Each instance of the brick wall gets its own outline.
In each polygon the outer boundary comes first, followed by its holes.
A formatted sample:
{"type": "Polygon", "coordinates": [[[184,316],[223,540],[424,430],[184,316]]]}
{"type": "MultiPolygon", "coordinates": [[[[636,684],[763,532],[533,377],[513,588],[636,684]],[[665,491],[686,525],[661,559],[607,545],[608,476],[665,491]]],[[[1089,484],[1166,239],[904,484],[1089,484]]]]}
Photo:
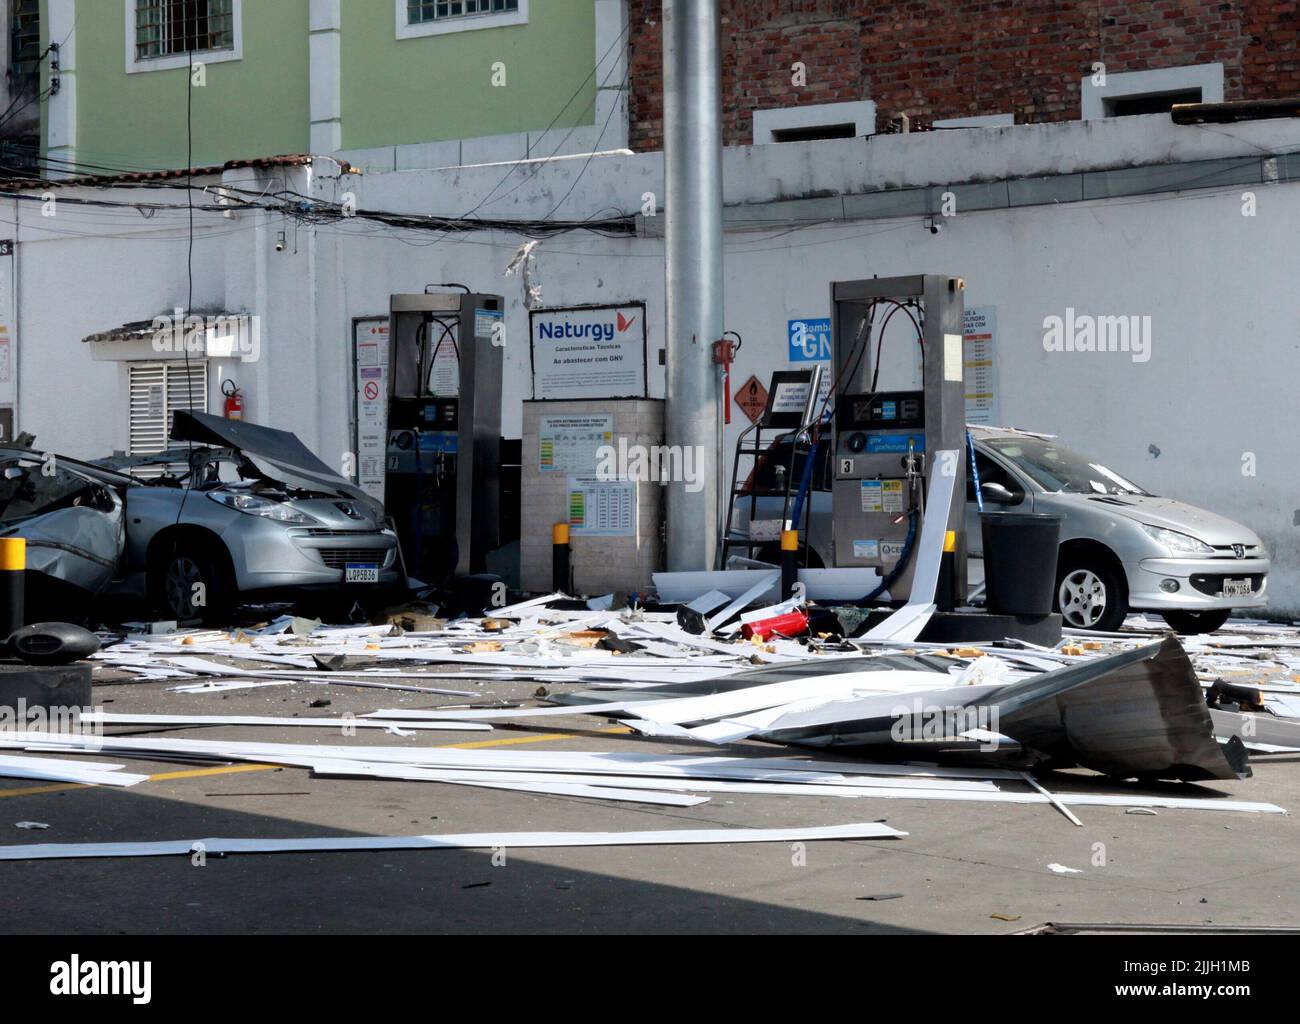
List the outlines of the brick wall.
{"type": "MultiPolygon", "coordinates": [[[[869,99],[876,101],[880,129],[901,112],[921,121],[996,113],[1015,113],[1017,123],[1068,120],[1080,117],[1080,81],[1101,60],[1109,73],[1218,62],[1225,65],[1225,100],[1300,96],[1299,5],[1293,0],[1074,2],[1055,0],[965,0],[883,3],[872,0],[720,0],[724,17],[723,92],[726,143],[733,146],[751,143],[753,110],[869,99]],[[806,64],[806,86],[792,84],[794,62],[806,64]]],[[[631,27],[631,145],[639,151],[662,149],[662,0],[629,0],[631,27]]]]}

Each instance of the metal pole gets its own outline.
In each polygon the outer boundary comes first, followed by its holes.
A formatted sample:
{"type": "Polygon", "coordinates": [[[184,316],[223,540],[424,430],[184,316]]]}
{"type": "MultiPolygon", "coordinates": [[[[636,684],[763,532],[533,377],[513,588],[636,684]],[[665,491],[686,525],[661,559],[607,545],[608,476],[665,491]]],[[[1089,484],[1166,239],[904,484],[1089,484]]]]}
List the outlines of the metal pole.
{"type": "Polygon", "coordinates": [[[665,120],[667,363],[666,442],[683,455],[667,488],[667,562],[670,572],[713,569],[718,536],[719,418],[717,404],[717,372],[712,360],[712,345],[723,333],[723,270],[720,16],[716,0],[663,0],[665,120]]]}

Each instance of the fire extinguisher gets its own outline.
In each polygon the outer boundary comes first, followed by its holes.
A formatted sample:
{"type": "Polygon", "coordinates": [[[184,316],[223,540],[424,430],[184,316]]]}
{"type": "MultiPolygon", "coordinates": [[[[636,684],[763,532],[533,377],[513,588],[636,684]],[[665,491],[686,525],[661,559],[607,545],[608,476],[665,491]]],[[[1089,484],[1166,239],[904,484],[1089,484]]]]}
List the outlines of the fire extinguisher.
{"type": "Polygon", "coordinates": [[[243,417],[243,397],[238,387],[233,380],[226,380],[222,386],[222,392],[225,397],[224,408],[224,415],[227,420],[241,421],[243,417]]]}

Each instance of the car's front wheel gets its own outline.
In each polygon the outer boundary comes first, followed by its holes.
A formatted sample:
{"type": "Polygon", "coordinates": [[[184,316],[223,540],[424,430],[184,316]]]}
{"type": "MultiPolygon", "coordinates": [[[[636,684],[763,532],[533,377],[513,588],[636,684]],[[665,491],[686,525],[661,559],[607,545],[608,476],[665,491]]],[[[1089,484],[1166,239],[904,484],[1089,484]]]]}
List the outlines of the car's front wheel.
{"type": "Polygon", "coordinates": [[[1167,624],[1176,632],[1183,635],[1195,635],[1214,632],[1223,626],[1231,614],[1230,609],[1200,611],[1172,610],[1161,613],[1167,624]]]}
{"type": "Polygon", "coordinates": [[[167,555],[162,562],[157,583],[158,600],[164,612],[180,621],[198,618],[208,624],[219,624],[227,617],[232,608],[234,596],[232,587],[218,560],[211,552],[192,547],[178,547],[167,555]]]}
{"type": "Polygon", "coordinates": [[[1122,574],[1114,567],[1099,561],[1084,559],[1063,560],[1057,571],[1056,604],[1066,626],[1076,629],[1107,632],[1117,631],[1127,615],[1127,596],[1122,574]]]}

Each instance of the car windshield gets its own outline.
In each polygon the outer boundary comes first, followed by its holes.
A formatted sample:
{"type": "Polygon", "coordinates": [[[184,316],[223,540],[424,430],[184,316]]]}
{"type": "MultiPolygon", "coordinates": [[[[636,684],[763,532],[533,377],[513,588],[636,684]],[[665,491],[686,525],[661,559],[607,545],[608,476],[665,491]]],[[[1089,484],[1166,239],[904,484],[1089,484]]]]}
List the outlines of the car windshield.
{"type": "Polygon", "coordinates": [[[1120,494],[1144,495],[1148,493],[1122,476],[1095,460],[1091,460],[1052,440],[1031,437],[987,438],[984,443],[995,452],[1009,460],[1039,485],[1049,492],[1113,495],[1120,494]]]}

